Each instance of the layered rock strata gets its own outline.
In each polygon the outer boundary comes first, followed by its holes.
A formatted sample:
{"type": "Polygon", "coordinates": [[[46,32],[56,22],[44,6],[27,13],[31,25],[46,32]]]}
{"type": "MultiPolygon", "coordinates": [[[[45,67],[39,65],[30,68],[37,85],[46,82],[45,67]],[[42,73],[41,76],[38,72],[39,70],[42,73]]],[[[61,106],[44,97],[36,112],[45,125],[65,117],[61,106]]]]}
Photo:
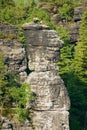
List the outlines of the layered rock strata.
{"type": "Polygon", "coordinates": [[[62,46],[62,42],[59,38],[55,30],[50,30],[48,26],[35,24],[29,24],[27,23],[23,25],[23,27],[25,34],[27,46],[27,54],[29,61],[28,65],[30,70],[32,71],[27,78],[27,82],[31,85],[31,89],[32,91],[35,96],[35,100],[32,107],[34,113],[32,119],[35,130],[69,130],[69,120],[68,115],[69,117],[69,113],[68,111],[70,107],[70,103],[68,95],[63,81],[59,75],[58,74],[58,68],[57,63],[59,59],[59,53],[60,49],[62,46]]]}
{"type": "Polygon", "coordinates": [[[18,74],[20,77],[20,81],[23,82],[24,82],[27,75],[26,72],[26,67],[27,69],[26,64],[27,64],[26,61],[25,48],[24,50],[22,43],[18,40],[17,36],[18,38],[18,31],[17,27],[16,27],[13,25],[8,25],[0,24],[0,54],[4,54],[5,58],[5,63],[7,66],[8,72],[12,74],[13,73],[18,74]]]}

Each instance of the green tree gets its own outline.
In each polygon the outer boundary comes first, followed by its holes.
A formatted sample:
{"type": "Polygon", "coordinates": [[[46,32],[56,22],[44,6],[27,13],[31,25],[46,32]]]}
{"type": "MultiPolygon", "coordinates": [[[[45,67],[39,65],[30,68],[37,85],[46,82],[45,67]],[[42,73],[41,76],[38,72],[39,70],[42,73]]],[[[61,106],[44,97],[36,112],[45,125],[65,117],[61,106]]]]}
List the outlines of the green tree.
{"type": "Polygon", "coordinates": [[[5,8],[6,6],[10,7],[8,6],[15,6],[15,2],[12,0],[0,0],[0,8],[5,8]]]}
{"type": "Polygon", "coordinates": [[[67,21],[72,19],[73,13],[73,7],[70,5],[65,3],[65,4],[62,5],[59,9],[59,13],[61,16],[61,18],[66,20],[67,21]]]}
{"type": "Polygon", "coordinates": [[[67,73],[69,70],[70,72],[73,57],[73,51],[74,45],[69,44],[70,38],[68,30],[62,26],[58,27],[57,26],[57,30],[58,34],[63,41],[64,41],[63,46],[60,51],[60,55],[61,53],[60,57],[60,61],[58,63],[60,70],[60,74],[63,75],[67,73]]]}
{"type": "MultiPolygon", "coordinates": [[[[80,37],[75,48],[74,58],[74,62],[73,64],[74,68],[74,72],[76,76],[77,76],[80,81],[80,85],[78,82],[78,87],[79,85],[80,89],[85,97],[86,101],[87,101],[87,8],[86,8],[82,16],[82,19],[80,28],[79,33],[80,33],[80,37]]],[[[84,111],[86,114],[87,108],[87,102],[85,102],[84,103],[84,107],[85,106],[84,111]]],[[[86,130],[87,126],[86,125],[86,129],[84,125],[84,130],[86,130]]],[[[85,118],[85,113],[84,115],[84,120],[85,118]]]]}
{"type": "Polygon", "coordinates": [[[1,112],[2,114],[4,104],[6,100],[4,98],[4,94],[5,86],[7,85],[7,81],[5,79],[7,73],[6,68],[6,66],[4,64],[4,58],[3,54],[0,54],[0,100],[1,112]]]}
{"type": "Polygon", "coordinates": [[[6,73],[6,66],[4,64],[4,55],[2,54],[0,54],[0,87],[4,86],[4,80],[6,73]]]}
{"type": "Polygon", "coordinates": [[[17,81],[13,79],[13,77],[9,80],[8,76],[9,78],[9,74],[7,72],[7,68],[5,64],[3,63],[5,62],[4,59],[5,61],[4,55],[0,54],[0,108],[1,112],[0,112],[2,116],[4,114],[6,117],[8,114],[7,112],[5,115],[5,110],[8,111],[5,109],[8,109],[12,107],[12,99],[13,99],[11,94],[11,90],[12,86],[16,86],[17,85],[17,81]]]}
{"type": "Polygon", "coordinates": [[[83,87],[82,89],[83,85],[83,84],[74,72],[74,68],[71,67],[70,70],[66,71],[66,73],[64,73],[63,72],[62,77],[64,81],[65,85],[66,86],[69,93],[69,96],[71,101],[70,116],[70,130],[78,130],[76,129],[80,130],[84,130],[82,129],[86,130],[84,128],[85,117],[86,109],[86,104],[87,104],[86,102],[87,100],[84,94],[83,87]]]}
{"type": "Polygon", "coordinates": [[[30,119],[29,114],[30,110],[26,107],[29,106],[29,102],[34,100],[34,96],[33,98],[30,88],[30,85],[26,83],[25,83],[21,85],[19,82],[19,76],[16,75],[18,74],[13,74],[7,73],[7,69],[5,68],[7,68],[4,63],[4,55],[0,54],[0,114],[4,116],[6,116],[10,118],[11,118],[11,115],[15,115],[16,114],[18,118],[19,121],[24,121],[26,119],[30,119]],[[11,108],[15,107],[15,110],[14,110],[11,108]]]}
{"type": "Polygon", "coordinates": [[[75,71],[78,76],[82,81],[87,83],[87,9],[86,9],[82,17],[82,20],[80,28],[80,37],[75,48],[75,56],[74,54],[75,60],[74,61],[75,71]]]}
{"type": "Polygon", "coordinates": [[[69,44],[69,35],[66,29],[62,28],[63,27],[58,27],[58,30],[57,30],[60,36],[64,42],[64,45],[62,49],[61,48],[60,62],[59,60],[58,64],[60,68],[60,74],[62,77],[69,93],[69,96],[71,101],[70,118],[70,129],[73,130],[86,130],[86,128],[84,126],[85,119],[85,115],[87,107],[87,81],[86,77],[87,77],[85,74],[87,69],[87,54],[86,56],[87,49],[86,44],[87,46],[87,37],[86,39],[87,31],[87,12],[85,12],[83,16],[84,21],[84,23],[82,19],[82,21],[80,31],[80,37],[79,42],[75,48],[75,55],[74,54],[74,45],[69,44]],[[83,56],[83,49],[85,51],[83,56]],[[74,56],[77,56],[75,58],[74,60],[74,56]],[[82,53],[79,53],[80,50],[82,53]],[[85,63],[86,67],[84,65],[85,63]],[[85,16],[85,20],[84,18],[85,16]],[[78,47],[78,51],[77,49],[78,47]]]}
{"type": "Polygon", "coordinates": [[[29,102],[34,100],[34,96],[33,98],[30,88],[30,85],[27,83],[22,84],[20,87],[15,87],[11,88],[11,94],[13,98],[16,108],[16,110],[17,116],[19,121],[25,121],[26,119],[30,119],[30,115],[28,114],[30,114],[29,107],[29,102]]]}

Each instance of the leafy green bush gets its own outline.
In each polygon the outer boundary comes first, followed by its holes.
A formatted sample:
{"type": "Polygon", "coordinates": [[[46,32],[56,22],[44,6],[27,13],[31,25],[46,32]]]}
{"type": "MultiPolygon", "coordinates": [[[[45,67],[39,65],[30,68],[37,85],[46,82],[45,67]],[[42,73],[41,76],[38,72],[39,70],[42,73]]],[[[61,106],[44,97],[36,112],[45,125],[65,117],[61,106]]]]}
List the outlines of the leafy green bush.
{"type": "Polygon", "coordinates": [[[82,79],[82,81],[87,83],[87,77],[86,79],[87,75],[87,7],[82,17],[82,20],[80,28],[80,37],[77,44],[75,48],[75,52],[74,57],[75,57],[74,61],[75,67],[75,71],[78,75],[79,72],[78,78],[79,77],[81,81],[82,79]]]}
{"type": "Polygon", "coordinates": [[[64,44],[68,44],[70,40],[70,37],[68,29],[65,27],[64,28],[61,24],[61,26],[58,26],[56,29],[57,32],[60,37],[64,42],[64,44]]]}
{"type": "Polygon", "coordinates": [[[14,0],[0,0],[0,8],[4,8],[8,6],[10,7],[11,6],[15,6],[15,4],[14,0]]]}
{"type": "Polygon", "coordinates": [[[63,40],[64,41],[63,48],[61,48],[60,53],[61,53],[60,58],[60,62],[59,60],[58,64],[60,68],[60,74],[63,74],[70,70],[70,67],[72,63],[73,53],[73,49],[74,45],[69,44],[70,38],[70,36],[68,30],[62,26],[58,26],[60,27],[57,27],[57,31],[59,36],[60,36],[61,40],[63,40]]]}
{"type": "Polygon", "coordinates": [[[19,81],[19,76],[18,76],[15,74],[8,74],[6,68],[6,66],[4,64],[4,56],[0,54],[0,112],[1,110],[0,114],[6,116],[11,117],[11,115],[13,115],[17,114],[17,116],[19,120],[20,121],[24,121],[25,119],[29,119],[29,109],[27,109],[28,106],[26,105],[29,105],[29,101],[32,100],[33,102],[34,98],[35,97],[33,97],[30,89],[30,85],[26,83],[25,83],[21,85],[20,85],[18,81],[19,81]],[[15,110],[14,112],[13,108],[14,106],[15,110]]]}
{"type": "Polygon", "coordinates": [[[66,20],[67,21],[72,19],[73,11],[73,10],[72,6],[67,4],[63,4],[63,6],[59,8],[59,13],[61,16],[61,18],[66,20]]]}
{"type": "Polygon", "coordinates": [[[25,82],[22,86],[18,87],[13,87],[11,90],[12,96],[16,104],[15,103],[16,107],[16,111],[18,116],[19,121],[24,121],[25,119],[29,119],[29,108],[28,110],[26,104],[27,106],[27,101],[29,104],[29,100],[34,100],[34,98],[31,93],[30,89],[30,85],[26,83],[25,82]]]}

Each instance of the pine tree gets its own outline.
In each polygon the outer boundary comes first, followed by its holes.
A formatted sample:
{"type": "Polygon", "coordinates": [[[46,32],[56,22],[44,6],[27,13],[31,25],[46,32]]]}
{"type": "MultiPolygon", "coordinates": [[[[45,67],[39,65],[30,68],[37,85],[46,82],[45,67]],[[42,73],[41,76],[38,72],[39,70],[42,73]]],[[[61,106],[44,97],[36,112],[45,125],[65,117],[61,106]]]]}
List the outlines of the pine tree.
{"type": "MultiPolygon", "coordinates": [[[[60,67],[60,73],[65,83],[65,87],[66,86],[69,93],[69,96],[71,101],[70,118],[70,126],[71,130],[82,130],[84,127],[84,130],[86,130],[86,128],[84,126],[85,119],[85,115],[87,107],[87,78],[86,80],[87,74],[87,8],[82,17],[82,20],[80,30],[80,37],[78,42],[75,48],[75,53],[73,56],[74,50],[74,49],[69,42],[65,42],[64,47],[61,49],[61,53],[60,62],[58,63],[60,67]]],[[[65,38],[63,37],[61,38],[65,41],[65,38]]],[[[63,36],[65,36],[66,33],[64,33],[63,36]]],[[[59,34],[61,34],[60,32],[59,34]]],[[[63,34],[63,31],[62,32],[63,34]]]]}
{"type": "MultiPolygon", "coordinates": [[[[77,91],[81,90],[79,91],[83,94],[84,98],[84,102],[83,104],[80,102],[83,109],[82,111],[80,107],[76,107],[78,108],[77,111],[81,111],[83,118],[84,119],[80,120],[80,125],[82,122],[82,124],[84,128],[84,130],[86,130],[85,125],[84,127],[85,119],[85,114],[87,110],[87,8],[86,8],[82,16],[82,19],[80,28],[79,32],[80,36],[76,46],[75,48],[74,59],[73,67],[74,69],[74,73],[76,76],[78,80],[76,82],[75,80],[73,81],[78,83],[75,83],[77,88],[79,89],[77,91]]],[[[82,97],[81,93],[80,96],[81,97],[82,97]]]]}
{"type": "Polygon", "coordinates": [[[75,58],[74,64],[75,68],[75,71],[78,76],[80,79],[82,81],[87,83],[87,9],[86,9],[82,17],[82,20],[80,30],[80,37],[78,42],[75,48],[75,56],[74,54],[75,58]]]}

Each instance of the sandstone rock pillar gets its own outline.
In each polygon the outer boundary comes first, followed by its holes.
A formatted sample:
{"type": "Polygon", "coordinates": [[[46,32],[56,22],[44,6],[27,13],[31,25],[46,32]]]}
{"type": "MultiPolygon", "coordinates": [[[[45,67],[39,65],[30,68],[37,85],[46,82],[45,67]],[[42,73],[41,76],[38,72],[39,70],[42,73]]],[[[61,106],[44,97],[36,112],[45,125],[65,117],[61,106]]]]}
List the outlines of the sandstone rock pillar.
{"type": "Polygon", "coordinates": [[[34,127],[35,127],[35,130],[69,130],[69,117],[68,119],[69,114],[68,109],[69,111],[70,103],[69,98],[63,81],[59,75],[58,74],[58,67],[56,63],[59,59],[59,51],[61,46],[62,48],[62,42],[59,38],[55,30],[50,30],[48,26],[35,24],[29,24],[27,23],[23,25],[23,27],[25,34],[27,46],[27,54],[29,61],[28,65],[30,70],[32,71],[29,75],[27,79],[27,82],[30,83],[32,92],[35,94],[35,102],[33,107],[33,111],[34,115],[32,118],[34,127]]]}

